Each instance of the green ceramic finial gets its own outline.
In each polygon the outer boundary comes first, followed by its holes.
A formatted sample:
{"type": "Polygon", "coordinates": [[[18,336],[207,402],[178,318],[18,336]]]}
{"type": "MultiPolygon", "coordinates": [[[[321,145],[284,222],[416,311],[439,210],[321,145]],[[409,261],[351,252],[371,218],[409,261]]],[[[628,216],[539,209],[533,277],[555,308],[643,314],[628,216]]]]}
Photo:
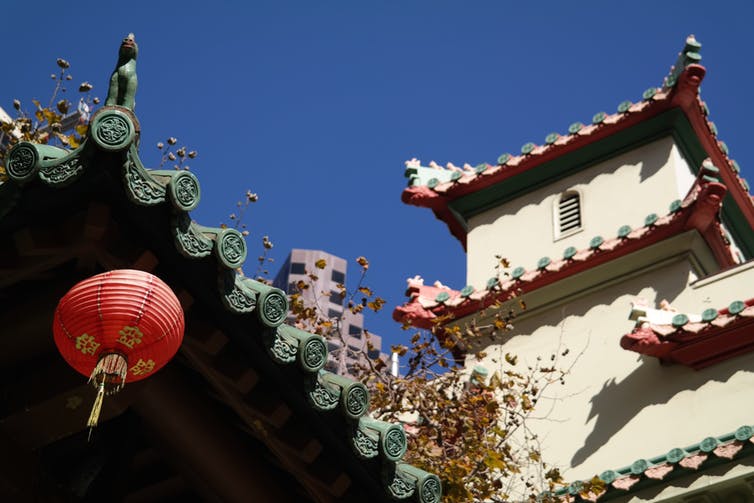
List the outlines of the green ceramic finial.
{"type": "Polygon", "coordinates": [[[135,41],[134,34],[130,33],[122,42],[120,46],[118,60],[116,67],[111,76],[107,97],[105,103],[106,106],[121,106],[133,111],[135,104],[135,95],[137,87],[136,60],[138,52],[138,47],[135,41]]]}

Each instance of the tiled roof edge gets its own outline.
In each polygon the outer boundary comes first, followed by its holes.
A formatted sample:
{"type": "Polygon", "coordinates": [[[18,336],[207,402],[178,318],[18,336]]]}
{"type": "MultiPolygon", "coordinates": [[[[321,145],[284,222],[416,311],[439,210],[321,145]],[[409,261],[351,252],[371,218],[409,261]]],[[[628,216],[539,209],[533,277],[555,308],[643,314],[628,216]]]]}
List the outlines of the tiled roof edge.
{"type": "Polygon", "coordinates": [[[597,477],[603,487],[595,489],[592,481],[577,481],[553,494],[562,501],[574,502],[579,501],[604,501],[616,497],[637,492],[639,490],[664,483],[669,479],[706,469],[717,464],[731,461],[754,452],[754,428],[745,424],[733,432],[716,437],[706,437],[698,443],[684,448],[674,448],[664,454],[648,459],[640,459],[627,466],[614,470],[606,470],[597,477]]]}
{"type": "Polygon", "coordinates": [[[709,221],[718,221],[717,212],[727,189],[714,178],[715,168],[710,163],[705,162],[695,183],[684,200],[675,200],[670,205],[668,214],[662,217],[653,213],[646,216],[643,226],[635,228],[625,225],[619,228],[614,238],[595,237],[590,240],[589,247],[581,250],[569,247],[564,250],[562,258],[554,259],[543,257],[538,260],[536,269],[528,270],[522,267],[514,267],[503,280],[497,276],[490,278],[484,290],[476,290],[471,284],[458,291],[437,283],[433,286],[425,286],[422,277],[408,279],[407,295],[410,301],[394,309],[393,318],[397,321],[428,329],[434,327],[439,318],[450,320],[468,315],[491,305],[496,301],[505,300],[520,291],[528,292],[564,277],[572,270],[581,269],[589,260],[601,257],[606,261],[621,255],[631,246],[658,234],[663,229],[680,231],[691,228],[704,228],[703,237],[707,240],[721,265],[728,266],[735,264],[735,259],[727,246],[719,224],[709,226],[709,221]]]}
{"type": "Polygon", "coordinates": [[[351,425],[346,437],[356,455],[364,459],[380,459],[382,473],[377,475],[388,495],[395,499],[412,499],[419,502],[433,503],[440,500],[442,493],[440,479],[435,475],[401,462],[407,446],[407,440],[402,426],[372,419],[366,416],[369,406],[369,392],[362,383],[322,370],[327,360],[328,350],[324,338],[284,324],[289,308],[287,295],[281,290],[243,276],[238,271],[245,261],[247,251],[244,236],[237,229],[203,226],[191,220],[189,212],[197,207],[200,197],[200,186],[195,176],[187,171],[151,170],[144,167],[138,155],[139,122],[131,110],[118,106],[104,106],[91,117],[89,132],[79,147],[71,151],[57,147],[27,142],[18,143],[8,152],[7,163],[8,180],[0,189],[7,192],[7,202],[12,207],[27,184],[42,183],[54,188],[61,188],[76,182],[90,169],[94,157],[103,153],[120,156],[122,164],[121,176],[127,198],[135,205],[147,207],[167,207],[171,213],[171,231],[177,251],[191,260],[206,260],[213,255],[218,265],[218,293],[226,310],[240,315],[253,313],[264,328],[262,338],[271,358],[279,364],[296,364],[307,376],[304,393],[313,409],[325,413],[337,409],[351,425]]]}
{"type": "Polygon", "coordinates": [[[730,303],[728,307],[719,310],[712,308],[706,309],[700,314],[679,313],[666,304],[660,310],[649,308],[644,299],[633,302],[630,319],[636,320],[636,325],[632,332],[621,337],[620,344],[624,349],[655,357],[666,363],[677,363],[699,369],[754,350],[754,333],[751,333],[751,326],[754,321],[754,298],[745,301],[737,300],[730,303]]]}

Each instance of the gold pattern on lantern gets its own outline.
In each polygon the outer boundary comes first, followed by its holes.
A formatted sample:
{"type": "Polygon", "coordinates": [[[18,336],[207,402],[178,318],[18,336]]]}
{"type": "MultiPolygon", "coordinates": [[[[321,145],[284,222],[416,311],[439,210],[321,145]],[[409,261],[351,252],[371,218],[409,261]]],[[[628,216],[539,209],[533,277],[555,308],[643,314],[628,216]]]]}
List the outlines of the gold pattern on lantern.
{"type": "Polygon", "coordinates": [[[89,335],[85,333],[76,338],[76,349],[80,350],[84,354],[94,355],[100,344],[96,342],[94,336],[89,335]]]}
{"type": "Polygon", "coordinates": [[[128,347],[129,348],[133,348],[133,346],[142,342],[143,334],[138,327],[129,326],[125,326],[119,331],[120,337],[118,338],[118,342],[128,347]]]}
{"type": "Polygon", "coordinates": [[[144,361],[143,359],[139,359],[138,361],[130,370],[133,375],[143,375],[149,373],[153,371],[155,366],[155,362],[151,359],[144,361]]]}

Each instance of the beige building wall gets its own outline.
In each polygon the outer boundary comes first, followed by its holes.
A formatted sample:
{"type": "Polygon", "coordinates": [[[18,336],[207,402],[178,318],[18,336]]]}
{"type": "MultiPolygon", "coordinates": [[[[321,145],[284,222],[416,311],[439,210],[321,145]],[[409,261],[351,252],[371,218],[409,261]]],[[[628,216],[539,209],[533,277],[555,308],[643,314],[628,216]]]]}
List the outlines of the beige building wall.
{"type": "Polygon", "coordinates": [[[628,225],[634,228],[642,226],[647,215],[653,213],[664,215],[668,213],[670,202],[685,197],[694,180],[694,175],[671,137],[665,137],[600,163],[475,216],[470,219],[467,243],[467,283],[482,289],[489,278],[495,275],[495,253],[507,258],[513,267],[521,266],[527,269],[534,269],[539,258],[546,256],[553,258],[560,257],[569,245],[579,249],[587,248],[591,239],[599,234],[605,239],[616,236],[619,226],[628,225]],[[582,218],[582,229],[559,240],[556,236],[555,211],[561,194],[570,190],[576,190],[581,196],[582,218]]]}
{"type": "MultiPolygon", "coordinates": [[[[698,371],[678,365],[661,365],[656,359],[621,349],[618,340],[635,326],[628,318],[633,300],[641,296],[654,306],[664,299],[683,312],[700,313],[709,307],[724,308],[733,300],[744,300],[751,296],[750,287],[754,278],[754,268],[750,264],[700,280],[699,257],[705,254],[704,249],[679,255],[676,250],[657,250],[656,256],[666,256],[661,263],[652,265],[651,258],[640,263],[630,256],[621,260],[637,262],[620,277],[574,278],[587,290],[573,295],[564,281],[546,288],[551,291],[538,293],[541,303],[534,294],[524,298],[531,307],[514,321],[515,328],[501,344],[482,348],[488,354],[482,363],[491,373],[503,369],[505,352],[519,355],[519,369],[536,364],[538,356],[549,365],[550,354],[557,354],[557,367],[566,368],[572,365],[563,385],[555,383],[546,390],[529,425],[538,433],[547,462],[560,467],[567,480],[587,479],[608,469],[617,469],[639,459],[662,455],[676,447],[685,447],[707,437],[725,434],[753,421],[754,407],[751,400],[754,387],[754,354],[744,355],[698,371]],[[567,347],[568,356],[561,356],[567,347]]],[[[640,213],[655,210],[649,197],[640,213]]],[[[481,362],[470,356],[466,366],[472,368],[481,362]]]]}

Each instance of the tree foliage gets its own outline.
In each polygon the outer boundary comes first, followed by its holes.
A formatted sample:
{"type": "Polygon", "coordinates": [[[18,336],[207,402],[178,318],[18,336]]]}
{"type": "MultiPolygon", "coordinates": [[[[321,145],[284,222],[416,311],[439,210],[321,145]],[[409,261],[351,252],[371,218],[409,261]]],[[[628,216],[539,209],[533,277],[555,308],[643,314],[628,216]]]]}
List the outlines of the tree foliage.
{"type": "Polygon", "coordinates": [[[37,99],[31,99],[32,109],[25,105],[18,99],[13,99],[13,108],[16,116],[9,119],[0,118],[0,139],[2,143],[0,150],[0,182],[7,177],[4,166],[5,153],[15,144],[21,141],[27,141],[36,143],[56,145],[66,148],[77,148],[88,131],[88,119],[93,107],[100,103],[99,98],[91,94],[93,87],[89,82],[85,81],[78,86],[79,97],[75,106],[68,98],[70,83],[73,79],[70,70],[70,63],[61,57],[56,60],[57,71],[49,76],[54,83],[49,102],[45,105],[37,99]]]}
{"type": "MultiPolygon", "coordinates": [[[[406,461],[438,475],[443,483],[445,502],[534,500],[562,484],[559,470],[544,462],[537,436],[529,426],[538,403],[549,386],[562,384],[568,370],[558,369],[559,359],[569,353],[565,350],[537,359],[535,365],[523,367],[516,355],[501,352],[500,358],[491,358],[497,367],[491,376],[484,367],[477,366],[471,372],[452,354],[458,342],[494,338],[511,329],[514,311],[501,304],[490,308],[491,324],[484,326],[472,324],[450,328],[453,337],[437,337],[439,328],[431,331],[413,330],[406,326],[408,344],[392,346],[391,351],[403,357],[404,365],[399,376],[391,375],[384,355],[369,357],[371,346],[367,331],[367,342],[358,357],[356,376],[371,389],[371,415],[379,419],[403,423],[409,440],[406,461]]],[[[342,318],[327,318],[317,301],[306,303],[304,292],[316,287],[317,269],[325,269],[325,260],[315,262],[315,271],[307,271],[308,280],[299,282],[291,302],[297,323],[347,347],[342,318]]],[[[351,289],[337,285],[345,307],[355,314],[364,310],[380,311],[385,303],[365,282],[369,263],[363,256],[355,260],[361,269],[359,280],[351,289]]],[[[469,365],[490,355],[480,352],[467,357],[469,365]]],[[[316,292],[325,304],[331,292],[316,292]]],[[[499,274],[505,274],[506,262],[500,258],[499,274]]],[[[514,299],[521,309],[523,304],[514,299]]]]}

